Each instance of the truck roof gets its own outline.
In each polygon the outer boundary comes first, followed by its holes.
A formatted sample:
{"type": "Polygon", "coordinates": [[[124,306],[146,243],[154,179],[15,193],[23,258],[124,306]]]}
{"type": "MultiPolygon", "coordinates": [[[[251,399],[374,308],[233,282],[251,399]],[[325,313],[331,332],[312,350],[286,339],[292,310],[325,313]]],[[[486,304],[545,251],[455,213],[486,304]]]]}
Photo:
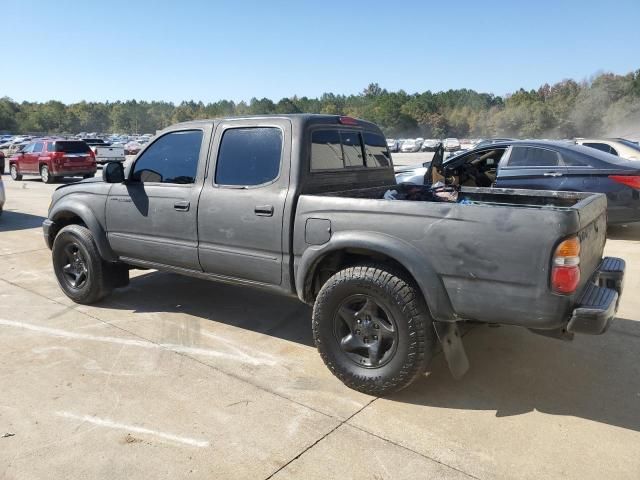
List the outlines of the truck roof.
{"type": "Polygon", "coordinates": [[[209,119],[193,120],[172,125],[170,128],[175,128],[176,125],[185,126],[194,126],[232,120],[240,120],[245,119],[249,120],[262,119],[289,119],[293,124],[297,124],[301,126],[305,124],[319,124],[334,123],[337,125],[341,124],[347,126],[362,126],[373,130],[378,131],[379,127],[373,123],[365,120],[338,115],[303,113],[297,114],[280,114],[258,115],[219,117],[209,119]],[[356,125],[341,123],[340,119],[349,119],[357,121],[356,125]]]}

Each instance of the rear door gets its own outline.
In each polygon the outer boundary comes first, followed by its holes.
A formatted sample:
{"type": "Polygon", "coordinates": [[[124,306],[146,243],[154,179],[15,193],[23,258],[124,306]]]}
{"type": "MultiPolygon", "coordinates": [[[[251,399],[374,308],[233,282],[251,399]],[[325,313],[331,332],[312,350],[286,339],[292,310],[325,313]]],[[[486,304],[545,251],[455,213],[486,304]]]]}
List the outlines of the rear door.
{"type": "Polygon", "coordinates": [[[567,169],[563,164],[561,155],[553,149],[539,146],[515,145],[502,157],[495,186],[499,188],[518,188],[542,190],[562,190],[567,180],[567,169]]]}
{"type": "Polygon", "coordinates": [[[216,128],[207,176],[198,207],[199,256],[201,266],[205,272],[225,277],[272,285],[281,285],[282,274],[284,242],[288,241],[283,235],[283,214],[289,188],[289,172],[291,152],[291,122],[286,119],[222,121],[216,128]]]}

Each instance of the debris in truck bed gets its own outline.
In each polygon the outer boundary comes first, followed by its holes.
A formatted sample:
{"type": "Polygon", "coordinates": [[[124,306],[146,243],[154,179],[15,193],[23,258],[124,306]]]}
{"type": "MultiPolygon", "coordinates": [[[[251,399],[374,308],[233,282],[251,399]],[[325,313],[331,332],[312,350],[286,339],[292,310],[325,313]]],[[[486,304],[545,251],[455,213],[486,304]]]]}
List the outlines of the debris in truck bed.
{"type": "Polygon", "coordinates": [[[397,189],[392,189],[388,190],[384,193],[383,198],[389,200],[431,201],[432,202],[456,202],[458,197],[459,186],[455,185],[446,185],[441,182],[438,182],[431,186],[427,186],[403,183],[397,185],[397,189]]]}

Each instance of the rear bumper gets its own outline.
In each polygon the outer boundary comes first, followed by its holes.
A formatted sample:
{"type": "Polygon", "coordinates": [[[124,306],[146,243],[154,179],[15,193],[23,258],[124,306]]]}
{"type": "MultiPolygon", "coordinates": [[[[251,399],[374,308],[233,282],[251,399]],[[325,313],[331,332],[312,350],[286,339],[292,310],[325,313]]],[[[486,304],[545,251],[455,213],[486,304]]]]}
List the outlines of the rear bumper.
{"type": "Polygon", "coordinates": [[[606,257],[602,262],[594,274],[592,281],[588,283],[579,298],[567,327],[567,331],[574,333],[579,333],[595,335],[605,333],[611,321],[615,317],[623,287],[625,264],[624,260],[613,257],[606,257]]]}
{"type": "Polygon", "coordinates": [[[97,171],[97,166],[93,165],[95,166],[90,167],[73,169],[62,169],[50,172],[53,176],[80,176],[88,174],[95,174],[97,171]]]}

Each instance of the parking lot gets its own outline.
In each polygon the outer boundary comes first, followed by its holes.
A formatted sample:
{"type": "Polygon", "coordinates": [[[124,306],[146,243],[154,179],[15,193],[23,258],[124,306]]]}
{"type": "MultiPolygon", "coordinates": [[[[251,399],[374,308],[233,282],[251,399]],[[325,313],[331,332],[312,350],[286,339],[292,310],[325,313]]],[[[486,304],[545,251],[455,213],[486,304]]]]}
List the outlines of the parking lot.
{"type": "MultiPolygon", "coordinates": [[[[520,328],[479,326],[468,330],[464,340],[472,368],[462,380],[453,380],[440,354],[424,378],[399,394],[383,399],[362,395],[342,385],[323,364],[311,341],[310,308],[296,301],[262,292],[152,271],[135,271],[129,288],[122,289],[95,306],[77,306],[59,290],[52,271],[49,251],[44,244],[41,227],[55,185],[45,185],[35,178],[17,182],[4,175],[7,201],[0,223],[0,478],[15,479],[43,478],[347,478],[379,479],[402,478],[515,478],[638,479],[640,473],[640,225],[613,229],[604,253],[625,258],[628,267],[618,317],[604,336],[582,336],[569,343],[538,336],[520,328]]],[[[417,163],[431,159],[428,154],[403,154],[417,163]]]]}

